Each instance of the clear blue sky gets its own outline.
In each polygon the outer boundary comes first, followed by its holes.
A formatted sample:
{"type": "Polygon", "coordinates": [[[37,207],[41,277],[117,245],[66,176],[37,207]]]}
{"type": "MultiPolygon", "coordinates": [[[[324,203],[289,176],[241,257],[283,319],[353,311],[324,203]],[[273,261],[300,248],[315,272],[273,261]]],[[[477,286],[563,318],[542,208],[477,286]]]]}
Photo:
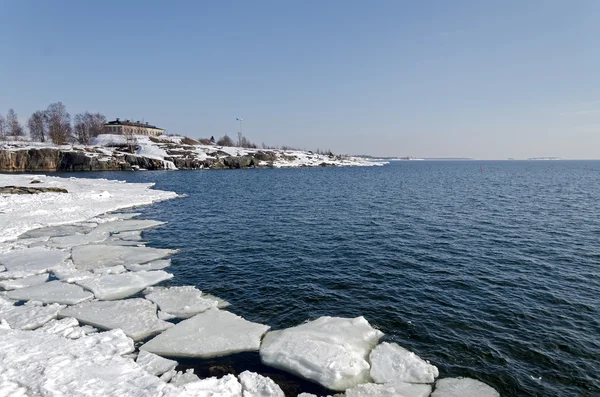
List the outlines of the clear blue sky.
{"type": "Polygon", "coordinates": [[[72,115],[86,110],[103,112],[108,118],[144,119],[170,131],[196,137],[237,133],[236,117],[244,118],[244,132],[252,141],[309,148],[330,148],[337,152],[380,155],[445,156],[487,158],[558,156],[569,158],[600,158],[600,0],[551,1],[365,1],[338,0],[324,1],[66,1],[0,0],[0,113],[14,107],[22,120],[51,102],[63,101],[72,115]]]}

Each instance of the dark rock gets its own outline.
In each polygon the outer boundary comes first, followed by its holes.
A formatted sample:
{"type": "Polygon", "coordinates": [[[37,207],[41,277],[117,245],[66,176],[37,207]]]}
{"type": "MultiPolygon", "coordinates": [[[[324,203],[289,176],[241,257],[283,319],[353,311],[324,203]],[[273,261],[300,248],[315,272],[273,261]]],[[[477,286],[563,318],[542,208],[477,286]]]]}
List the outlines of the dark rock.
{"type": "Polygon", "coordinates": [[[66,189],[62,188],[52,187],[33,187],[11,186],[0,187],[0,194],[34,194],[51,192],[56,193],[69,193],[66,189]]]}
{"type": "Polygon", "coordinates": [[[211,377],[215,377],[220,378],[228,374],[230,374],[237,375],[237,374],[234,368],[230,365],[217,365],[213,366],[211,366],[208,370],[211,377]]]}

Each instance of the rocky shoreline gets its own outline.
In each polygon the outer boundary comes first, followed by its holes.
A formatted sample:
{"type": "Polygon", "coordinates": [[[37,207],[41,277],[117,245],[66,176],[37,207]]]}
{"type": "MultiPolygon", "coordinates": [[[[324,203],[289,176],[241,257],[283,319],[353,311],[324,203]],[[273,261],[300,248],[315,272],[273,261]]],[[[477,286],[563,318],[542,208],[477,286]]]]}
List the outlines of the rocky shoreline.
{"type": "Polygon", "coordinates": [[[494,389],[476,380],[465,378],[442,378],[434,365],[394,343],[379,342],[384,335],[364,318],[321,317],[287,329],[273,330],[267,325],[250,322],[226,309],[229,303],[190,286],[161,287],[156,285],[173,277],[166,269],[172,264],[168,257],[176,251],[147,247],[141,231],[164,223],[136,218],[136,213],[106,213],[113,210],[176,197],[173,193],[151,190],[149,185],[93,180],[101,192],[91,190],[85,179],[0,175],[0,183],[18,186],[36,180],[36,186],[66,188],[70,193],[45,193],[4,197],[14,201],[13,209],[47,209],[46,217],[33,219],[22,213],[11,213],[6,205],[0,218],[0,227],[12,222],[18,227],[0,237],[0,309],[0,389],[16,395],[159,396],[284,397],[310,397],[315,395],[284,390],[272,379],[247,370],[232,374],[228,368],[213,369],[216,376],[201,379],[191,371],[183,371],[177,359],[201,360],[244,352],[257,352],[263,364],[317,384],[339,396],[358,397],[451,397],[464,396],[499,397],[494,389]],[[60,219],[61,200],[70,203],[72,211],[60,219]]]}

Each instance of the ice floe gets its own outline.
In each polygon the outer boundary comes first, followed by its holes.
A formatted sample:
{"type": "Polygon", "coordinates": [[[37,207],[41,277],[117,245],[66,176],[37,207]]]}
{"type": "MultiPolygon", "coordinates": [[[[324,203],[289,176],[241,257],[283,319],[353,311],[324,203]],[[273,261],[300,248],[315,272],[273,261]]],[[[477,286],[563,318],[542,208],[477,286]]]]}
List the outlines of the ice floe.
{"type": "Polygon", "coordinates": [[[68,305],[74,305],[89,300],[93,299],[94,295],[79,286],[55,280],[40,285],[9,291],[6,295],[9,299],[30,301],[31,300],[46,303],[56,303],[68,305]]]}
{"type": "Polygon", "coordinates": [[[111,234],[133,231],[137,231],[153,227],[159,226],[165,224],[165,222],[155,221],[156,220],[133,219],[128,220],[120,220],[99,224],[95,230],[94,228],[94,233],[113,233],[111,234]]]}
{"type": "Polygon", "coordinates": [[[89,331],[93,329],[84,328],[79,326],[79,322],[74,318],[70,318],[66,318],[58,320],[54,319],[45,324],[41,327],[36,330],[36,332],[43,332],[58,335],[67,338],[73,339],[77,339],[84,336],[89,333],[94,333],[89,331]]]}
{"type": "Polygon", "coordinates": [[[51,237],[49,238],[67,236],[78,234],[83,234],[87,233],[93,229],[89,225],[76,224],[72,224],[70,225],[66,225],[52,226],[35,229],[23,234],[20,238],[28,238],[51,237]]]}
{"type": "Polygon", "coordinates": [[[444,378],[438,380],[435,385],[435,389],[431,396],[432,397],[499,397],[500,395],[494,388],[480,381],[469,378],[444,378]]]}
{"type": "Polygon", "coordinates": [[[69,248],[77,246],[102,242],[108,238],[109,234],[93,233],[87,234],[75,234],[66,236],[54,237],[49,239],[45,244],[46,246],[56,248],[69,248]]]}
{"type": "Polygon", "coordinates": [[[376,383],[393,383],[397,382],[420,383],[433,383],[435,378],[439,376],[439,372],[436,366],[430,364],[412,352],[394,343],[383,342],[374,348],[369,357],[371,364],[371,375],[376,383]]]}
{"type": "Polygon", "coordinates": [[[53,319],[56,319],[59,311],[66,307],[63,305],[54,304],[45,306],[40,305],[28,304],[17,306],[12,302],[6,300],[0,297],[0,319],[4,319],[12,329],[27,330],[32,330],[38,328],[53,319]]]}
{"type": "Polygon", "coordinates": [[[242,397],[285,397],[285,395],[279,386],[272,380],[259,374],[248,371],[243,371],[238,377],[241,384],[243,392],[242,397]]]}
{"type": "Polygon", "coordinates": [[[146,272],[145,271],[137,272],[129,272],[117,274],[111,274],[99,276],[91,278],[85,278],[74,282],[79,285],[93,292],[96,297],[101,300],[112,300],[121,299],[133,295],[149,286],[157,284],[174,276],[162,270],[146,272]]]}
{"type": "Polygon", "coordinates": [[[166,359],[157,355],[141,350],[136,360],[136,362],[145,370],[152,375],[160,376],[166,373],[175,369],[178,363],[173,360],[166,359]]]}
{"type": "Polygon", "coordinates": [[[161,270],[171,266],[171,262],[170,258],[165,260],[159,260],[148,263],[142,265],[136,264],[130,264],[126,266],[127,270],[136,272],[141,271],[161,270]]]}
{"type": "Polygon", "coordinates": [[[363,317],[351,318],[323,317],[316,320],[291,328],[269,332],[264,338],[260,351],[260,355],[264,364],[293,373],[306,379],[317,382],[326,387],[333,390],[343,391],[360,383],[364,383],[370,380],[370,366],[367,360],[368,355],[383,335],[381,331],[374,329],[363,317]]]}
{"type": "Polygon", "coordinates": [[[14,278],[20,278],[47,272],[50,269],[58,265],[69,257],[69,253],[64,251],[37,247],[10,251],[0,254],[0,262],[7,270],[0,273],[0,280],[14,278]]]}
{"type": "Polygon", "coordinates": [[[247,351],[255,351],[259,349],[262,336],[268,331],[269,326],[250,322],[232,313],[213,308],[181,322],[141,346],[140,350],[145,350],[159,355],[175,357],[196,357],[209,358],[247,351]]]}
{"type": "Polygon", "coordinates": [[[46,273],[22,278],[15,279],[11,279],[0,281],[0,289],[11,290],[28,287],[36,285],[45,283],[49,278],[49,274],[46,273]]]}
{"type": "Polygon", "coordinates": [[[131,299],[116,301],[92,301],[69,307],[60,312],[60,317],[73,317],[83,323],[88,324],[101,329],[122,329],[126,335],[136,341],[141,340],[161,332],[174,325],[158,318],[156,313],[157,309],[155,304],[147,300],[140,298],[131,299]]]}
{"type": "Polygon", "coordinates": [[[99,245],[84,245],[74,247],[72,251],[72,259],[75,266],[81,270],[90,270],[98,268],[119,265],[127,266],[133,264],[141,264],[161,259],[173,253],[173,250],[144,247],[115,246],[99,245]]]}
{"type": "Polygon", "coordinates": [[[430,396],[432,388],[431,385],[425,384],[396,383],[394,384],[379,384],[368,383],[364,384],[360,384],[350,389],[347,389],[345,393],[346,397],[426,397],[430,396]]]}
{"type": "Polygon", "coordinates": [[[184,372],[180,371],[176,371],[170,381],[171,384],[177,386],[182,386],[189,383],[195,382],[201,379],[195,374],[193,369],[188,369],[184,372]]]}
{"type": "Polygon", "coordinates": [[[156,303],[160,309],[164,312],[180,318],[188,318],[194,315],[202,312],[214,307],[217,307],[219,302],[216,300],[203,297],[202,292],[194,287],[188,286],[181,287],[157,288],[149,288],[146,292],[145,298],[156,303]]]}
{"type": "Polygon", "coordinates": [[[234,375],[227,375],[219,379],[214,377],[187,383],[176,389],[169,389],[164,395],[164,397],[242,397],[242,386],[234,375]]]}

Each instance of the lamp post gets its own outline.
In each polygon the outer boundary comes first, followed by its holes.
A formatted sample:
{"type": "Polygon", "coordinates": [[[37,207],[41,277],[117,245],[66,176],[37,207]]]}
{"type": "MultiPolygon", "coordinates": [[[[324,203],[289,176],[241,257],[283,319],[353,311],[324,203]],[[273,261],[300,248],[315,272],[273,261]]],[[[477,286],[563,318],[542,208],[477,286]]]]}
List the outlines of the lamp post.
{"type": "Polygon", "coordinates": [[[243,119],[241,118],[236,118],[237,121],[239,121],[239,125],[238,140],[238,146],[241,146],[241,142],[243,135],[242,126],[243,128],[243,119]]]}

